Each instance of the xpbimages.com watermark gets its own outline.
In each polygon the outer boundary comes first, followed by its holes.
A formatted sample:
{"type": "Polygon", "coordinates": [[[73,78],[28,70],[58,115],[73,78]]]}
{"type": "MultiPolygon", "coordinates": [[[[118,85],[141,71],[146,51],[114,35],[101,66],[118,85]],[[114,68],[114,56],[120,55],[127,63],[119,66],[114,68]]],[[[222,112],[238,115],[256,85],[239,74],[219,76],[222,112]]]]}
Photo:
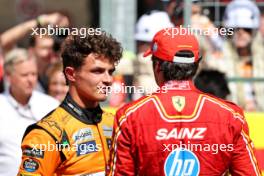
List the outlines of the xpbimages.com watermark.
{"type": "Polygon", "coordinates": [[[190,143],[190,141],[186,142],[188,143],[183,143],[181,140],[180,143],[176,144],[163,144],[163,151],[168,151],[170,152],[176,149],[181,148],[191,151],[195,151],[196,152],[200,151],[200,152],[204,151],[205,152],[209,152],[213,154],[217,154],[220,152],[231,152],[234,150],[233,145],[234,144],[210,144],[206,143],[202,144],[198,143],[190,143]]]}
{"type": "Polygon", "coordinates": [[[167,86],[157,87],[153,87],[135,86],[126,86],[123,82],[121,85],[117,85],[113,84],[112,86],[99,87],[98,85],[97,89],[98,87],[98,93],[109,95],[114,94],[126,94],[130,93],[135,94],[149,95],[153,93],[166,93],[168,92],[168,88],[167,86]]]}
{"type": "Polygon", "coordinates": [[[58,36],[63,35],[77,35],[81,37],[79,38],[84,38],[88,35],[101,35],[102,33],[102,32],[101,28],[88,28],[82,27],[84,28],[79,28],[71,27],[73,28],[63,27],[59,27],[58,25],[52,26],[54,25],[49,25],[46,27],[36,28],[32,28],[32,31],[31,35],[35,35],[40,36],[40,38],[47,35],[51,36],[54,35],[58,36]]]}
{"type": "Polygon", "coordinates": [[[187,27],[183,27],[181,24],[179,27],[175,27],[171,29],[172,28],[165,28],[165,30],[164,35],[168,35],[173,37],[179,35],[193,35],[210,36],[218,36],[216,35],[225,36],[230,36],[234,34],[234,28],[204,28],[206,29],[192,28],[189,24],[187,27]]]}
{"type": "Polygon", "coordinates": [[[191,151],[199,152],[209,152],[213,154],[217,154],[220,152],[230,152],[234,150],[233,145],[234,144],[212,143],[203,143],[205,142],[200,143],[199,141],[203,141],[205,138],[205,136],[207,129],[206,127],[195,127],[191,128],[185,127],[181,127],[183,128],[175,128],[171,129],[163,128],[158,129],[155,137],[157,141],[162,141],[171,140],[169,141],[175,140],[179,142],[173,143],[165,143],[165,141],[162,145],[162,150],[164,151],[168,151],[170,152],[180,148],[191,151]]]}
{"type": "Polygon", "coordinates": [[[102,151],[102,145],[95,142],[95,140],[91,140],[93,141],[89,141],[77,144],[78,143],[70,144],[61,144],[56,141],[56,144],[53,143],[49,141],[48,142],[47,144],[31,144],[32,148],[27,148],[23,150],[23,155],[31,156],[40,157],[45,154],[44,153],[44,152],[51,151],[67,151],[76,152],[77,154],[77,156],[84,155],[90,153],[92,153],[102,151]]]}

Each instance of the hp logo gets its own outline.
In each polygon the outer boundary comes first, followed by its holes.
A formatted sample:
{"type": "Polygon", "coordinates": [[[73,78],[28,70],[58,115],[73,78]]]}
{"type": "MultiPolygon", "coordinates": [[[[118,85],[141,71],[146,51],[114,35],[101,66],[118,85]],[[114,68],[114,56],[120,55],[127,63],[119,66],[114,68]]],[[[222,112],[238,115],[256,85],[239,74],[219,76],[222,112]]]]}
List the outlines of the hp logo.
{"type": "Polygon", "coordinates": [[[188,150],[182,148],[178,148],[178,149],[172,151],[168,156],[165,162],[164,169],[165,175],[168,176],[198,176],[200,171],[200,164],[198,159],[194,153],[188,150]]]}

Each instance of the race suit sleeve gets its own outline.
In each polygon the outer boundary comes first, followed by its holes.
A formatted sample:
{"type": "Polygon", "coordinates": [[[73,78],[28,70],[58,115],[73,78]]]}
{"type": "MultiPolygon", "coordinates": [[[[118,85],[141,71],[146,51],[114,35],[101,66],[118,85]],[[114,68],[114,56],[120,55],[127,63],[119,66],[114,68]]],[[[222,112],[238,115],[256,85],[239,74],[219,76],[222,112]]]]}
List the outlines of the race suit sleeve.
{"type": "Polygon", "coordinates": [[[132,149],[133,144],[132,135],[130,130],[132,129],[131,126],[128,121],[126,115],[120,112],[121,110],[117,112],[114,122],[113,138],[113,142],[112,147],[110,151],[110,160],[107,169],[107,175],[116,176],[131,176],[136,175],[135,170],[135,165],[133,157],[133,147],[132,149]]]}
{"type": "Polygon", "coordinates": [[[234,176],[250,175],[251,176],[261,176],[261,172],[258,166],[257,160],[255,156],[254,146],[252,141],[249,137],[249,132],[248,125],[245,119],[243,119],[243,123],[240,123],[239,128],[237,128],[236,133],[234,140],[233,154],[231,164],[230,173],[234,176]]]}
{"type": "Polygon", "coordinates": [[[56,150],[56,144],[54,139],[45,131],[41,129],[33,129],[32,131],[27,134],[22,142],[22,153],[23,151],[22,159],[22,163],[21,163],[18,175],[30,175],[30,174],[38,176],[46,176],[50,175],[50,176],[54,174],[56,169],[59,165],[61,161],[60,156],[60,154],[58,150],[56,150]]]}

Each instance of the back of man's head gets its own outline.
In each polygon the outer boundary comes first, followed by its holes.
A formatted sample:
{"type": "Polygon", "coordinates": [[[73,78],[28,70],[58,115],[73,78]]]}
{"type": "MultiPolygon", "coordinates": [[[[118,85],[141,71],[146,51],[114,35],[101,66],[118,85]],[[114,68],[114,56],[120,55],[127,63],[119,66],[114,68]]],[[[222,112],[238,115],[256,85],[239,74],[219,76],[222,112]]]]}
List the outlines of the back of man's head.
{"type": "Polygon", "coordinates": [[[154,37],[152,42],[151,47],[144,55],[145,56],[152,54],[153,66],[155,67],[156,64],[159,64],[160,71],[163,73],[163,77],[164,81],[175,80],[188,80],[192,78],[195,74],[198,68],[199,62],[200,61],[199,46],[198,42],[195,36],[191,34],[187,33],[181,34],[180,28],[167,28],[158,32],[154,37]]]}
{"type": "Polygon", "coordinates": [[[195,77],[195,81],[194,82],[196,87],[200,90],[206,93],[208,93],[220,98],[225,99],[227,99],[227,97],[230,93],[230,91],[228,87],[228,82],[226,77],[225,74],[216,70],[203,70],[195,77]]]}

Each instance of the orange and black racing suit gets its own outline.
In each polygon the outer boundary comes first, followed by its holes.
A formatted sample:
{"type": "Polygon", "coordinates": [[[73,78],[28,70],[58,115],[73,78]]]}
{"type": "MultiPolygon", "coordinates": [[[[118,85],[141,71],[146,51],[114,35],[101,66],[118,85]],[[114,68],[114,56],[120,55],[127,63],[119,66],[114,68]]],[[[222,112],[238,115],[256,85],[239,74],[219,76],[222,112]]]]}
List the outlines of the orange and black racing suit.
{"type": "Polygon", "coordinates": [[[67,96],[60,106],[50,113],[40,121],[33,125],[29,126],[25,133],[22,143],[22,150],[23,152],[22,161],[18,175],[25,176],[41,176],[62,175],[66,176],[79,175],[87,175],[100,176],[105,174],[105,169],[108,158],[109,148],[111,144],[111,140],[113,121],[113,115],[109,113],[103,112],[99,106],[93,109],[82,109],[73,101],[70,95],[67,96]]]}

